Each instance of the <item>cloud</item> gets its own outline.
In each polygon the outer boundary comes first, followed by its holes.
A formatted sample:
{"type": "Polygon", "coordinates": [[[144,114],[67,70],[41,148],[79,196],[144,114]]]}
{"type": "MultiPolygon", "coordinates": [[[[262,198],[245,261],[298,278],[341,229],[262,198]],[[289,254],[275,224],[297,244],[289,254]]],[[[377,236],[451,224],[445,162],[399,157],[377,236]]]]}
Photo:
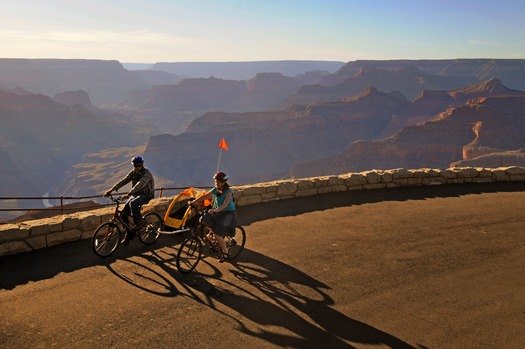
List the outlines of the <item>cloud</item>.
{"type": "Polygon", "coordinates": [[[179,37],[171,34],[143,30],[141,31],[116,32],[110,31],[101,31],[93,30],[91,31],[0,31],[0,43],[4,44],[11,42],[24,41],[26,44],[32,42],[42,42],[70,44],[95,43],[99,43],[104,44],[118,42],[125,44],[184,44],[190,41],[190,38],[179,37]]]}
{"type": "Polygon", "coordinates": [[[481,40],[475,39],[473,39],[468,41],[468,44],[472,46],[502,46],[503,44],[498,42],[481,40]]]}
{"type": "Polygon", "coordinates": [[[160,59],[159,55],[172,47],[184,47],[195,41],[191,38],[179,36],[167,33],[144,30],[136,31],[123,31],[119,32],[98,30],[80,31],[7,31],[0,31],[0,47],[2,47],[2,58],[89,58],[127,60],[132,59],[133,56],[154,62],[160,59]],[[37,52],[38,57],[34,56],[37,52]]]}

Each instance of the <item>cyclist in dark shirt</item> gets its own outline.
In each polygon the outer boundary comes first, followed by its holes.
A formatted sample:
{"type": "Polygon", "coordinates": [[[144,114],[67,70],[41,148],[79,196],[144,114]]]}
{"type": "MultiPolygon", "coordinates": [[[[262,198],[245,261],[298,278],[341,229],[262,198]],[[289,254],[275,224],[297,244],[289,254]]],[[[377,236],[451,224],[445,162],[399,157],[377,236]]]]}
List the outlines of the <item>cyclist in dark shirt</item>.
{"type": "MultiPolygon", "coordinates": [[[[140,210],[140,206],[147,204],[154,196],[154,179],[150,171],[144,167],[144,159],[140,156],[136,156],[131,161],[134,167],[126,176],[112,187],[112,188],[105,192],[104,196],[109,196],[113,191],[117,191],[122,187],[130,182],[132,183],[132,187],[130,191],[121,198],[124,200],[128,200],[124,206],[122,213],[122,217],[125,222],[128,223],[128,216],[133,216],[133,221],[137,229],[142,228],[146,223],[142,217],[140,210]]],[[[130,232],[129,237],[127,233],[122,242],[123,244],[127,244],[134,236],[135,232],[130,232]]]]}

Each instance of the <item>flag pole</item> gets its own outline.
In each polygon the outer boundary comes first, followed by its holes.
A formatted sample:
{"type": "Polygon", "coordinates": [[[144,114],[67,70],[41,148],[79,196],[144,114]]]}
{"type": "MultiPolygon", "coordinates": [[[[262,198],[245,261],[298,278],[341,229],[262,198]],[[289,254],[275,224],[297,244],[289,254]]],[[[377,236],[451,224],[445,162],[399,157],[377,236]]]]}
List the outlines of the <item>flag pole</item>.
{"type": "Polygon", "coordinates": [[[218,163],[217,168],[217,173],[219,170],[220,164],[222,152],[223,149],[228,150],[228,147],[224,138],[222,138],[220,143],[219,146],[220,150],[218,163]]]}
{"type": "Polygon", "coordinates": [[[219,168],[221,159],[222,152],[222,148],[220,148],[220,150],[218,162],[216,173],[219,172],[219,168]]]}

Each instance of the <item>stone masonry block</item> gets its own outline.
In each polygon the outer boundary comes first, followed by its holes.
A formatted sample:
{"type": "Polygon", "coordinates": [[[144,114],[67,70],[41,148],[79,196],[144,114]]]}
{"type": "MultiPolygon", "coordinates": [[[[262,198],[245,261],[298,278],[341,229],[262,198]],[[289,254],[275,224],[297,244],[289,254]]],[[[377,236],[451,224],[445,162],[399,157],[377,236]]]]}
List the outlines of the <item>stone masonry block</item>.
{"type": "Polygon", "coordinates": [[[239,206],[244,206],[256,204],[264,202],[263,201],[262,197],[259,195],[253,195],[251,196],[244,196],[237,200],[236,203],[239,206]]]}
{"type": "Polygon", "coordinates": [[[258,195],[266,193],[267,189],[266,187],[260,186],[256,186],[254,187],[245,188],[243,191],[242,197],[243,196],[247,196],[258,195]]]}
{"type": "Polygon", "coordinates": [[[391,183],[393,180],[393,174],[390,172],[385,172],[381,174],[381,182],[384,183],[391,183]]]}
{"type": "Polygon", "coordinates": [[[297,183],[293,182],[283,182],[278,184],[277,189],[277,194],[279,197],[294,196],[296,191],[297,191],[297,183]]]}
{"type": "Polygon", "coordinates": [[[458,168],[457,171],[457,177],[460,178],[471,178],[478,177],[479,173],[477,169],[475,168],[458,168]]]}
{"type": "Polygon", "coordinates": [[[58,231],[62,231],[63,230],[63,226],[61,222],[59,223],[50,223],[48,220],[44,219],[43,220],[35,221],[33,222],[39,222],[34,225],[31,226],[30,231],[30,236],[33,236],[46,235],[52,232],[58,231]]]}
{"type": "Polygon", "coordinates": [[[417,178],[425,178],[430,177],[430,175],[428,171],[424,170],[413,170],[414,177],[417,178]]]}
{"type": "Polygon", "coordinates": [[[447,184],[460,184],[464,183],[464,179],[462,178],[450,178],[452,179],[447,179],[447,184]]]}
{"type": "Polygon", "coordinates": [[[267,201],[272,199],[277,198],[277,192],[275,191],[271,192],[269,192],[267,193],[261,194],[263,201],[267,201]]]}
{"type": "Polygon", "coordinates": [[[31,237],[26,239],[25,242],[34,250],[45,248],[47,247],[47,240],[46,235],[40,235],[42,236],[31,237]]]}
{"type": "Polygon", "coordinates": [[[424,178],[419,177],[416,177],[412,178],[408,178],[407,181],[407,185],[410,186],[421,186],[422,184],[422,179],[424,178]]]}
{"type": "Polygon", "coordinates": [[[399,169],[396,169],[392,171],[393,179],[408,178],[410,178],[414,176],[413,172],[403,168],[399,169]]]}
{"type": "Polygon", "coordinates": [[[492,178],[494,182],[501,182],[510,181],[510,178],[504,169],[495,169],[492,174],[492,178]]]}
{"type": "Polygon", "coordinates": [[[310,180],[299,180],[297,184],[297,190],[299,191],[307,189],[311,189],[315,187],[314,184],[314,182],[310,180]]]}
{"type": "Polygon", "coordinates": [[[514,167],[509,167],[505,169],[505,171],[509,176],[518,175],[525,175],[525,168],[513,166],[514,167]]]}
{"type": "Polygon", "coordinates": [[[23,241],[11,241],[13,242],[8,242],[0,244],[0,256],[3,256],[15,254],[19,253],[32,251],[31,247],[28,245],[23,241]]]}
{"type": "Polygon", "coordinates": [[[5,225],[0,225],[0,243],[11,241],[21,240],[26,238],[30,236],[30,230],[27,226],[15,224],[9,224],[5,225]]]}
{"type": "Polygon", "coordinates": [[[482,168],[478,168],[478,177],[483,178],[491,178],[492,176],[492,172],[493,171],[482,168]]]}
{"type": "Polygon", "coordinates": [[[309,188],[311,189],[307,189],[297,190],[297,191],[295,195],[298,197],[312,196],[318,194],[318,189],[316,188],[309,188]]]}
{"type": "Polygon", "coordinates": [[[436,169],[426,168],[428,169],[423,169],[427,174],[430,177],[440,177],[441,171],[437,169],[436,169]]]}
{"type": "Polygon", "coordinates": [[[510,180],[513,181],[525,181],[525,175],[509,175],[510,180]]]}
{"type": "Polygon", "coordinates": [[[361,174],[352,174],[351,176],[346,178],[344,182],[347,187],[351,187],[363,185],[367,183],[365,176],[364,176],[361,174]]]}
{"type": "Polygon", "coordinates": [[[76,228],[80,225],[81,220],[77,217],[71,216],[66,216],[63,221],[63,228],[64,230],[68,230],[76,228]]]}
{"type": "Polygon", "coordinates": [[[326,187],[328,182],[328,179],[325,177],[321,177],[323,178],[317,178],[313,179],[314,187],[317,188],[326,187]]]}
{"type": "Polygon", "coordinates": [[[429,177],[427,178],[422,178],[422,185],[439,185],[446,184],[446,179],[439,177],[429,177]]]}
{"type": "Polygon", "coordinates": [[[386,188],[387,184],[385,183],[372,183],[374,184],[369,184],[363,185],[363,189],[367,190],[382,189],[386,188]]]}
{"type": "Polygon", "coordinates": [[[449,169],[441,171],[440,176],[445,179],[450,180],[448,179],[453,179],[457,178],[457,174],[456,172],[449,169]]]}
{"type": "MultiPolygon", "coordinates": [[[[98,215],[88,215],[82,220],[78,228],[79,230],[83,231],[96,229],[102,222],[102,217],[98,215]]],[[[103,220],[106,221],[108,220],[103,220]]]]}
{"type": "Polygon", "coordinates": [[[364,173],[363,173],[366,179],[366,183],[369,184],[376,184],[381,183],[381,175],[376,172],[366,172],[364,173]]]}
{"type": "Polygon", "coordinates": [[[48,247],[53,246],[67,242],[79,240],[81,238],[82,232],[78,229],[67,230],[69,231],[58,232],[47,235],[47,243],[48,247]]]}
{"type": "Polygon", "coordinates": [[[407,186],[408,184],[408,178],[394,178],[392,182],[394,184],[398,186],[407,186]]]}
{"type": "Polygon", "coordinates": [[[345,181],[344,179],[336,176],[331,176],[333,177],[329,177],[327,185],[329,186],[344,185],[345,181]]]}
{"type": "Polygon", "coordinates": [[[342,184],[340,185],[336,185],[332,186],[333,190],[331,191],[336,192],[341,192],[348,191],[348,187],[346,185],[342,184]]]}

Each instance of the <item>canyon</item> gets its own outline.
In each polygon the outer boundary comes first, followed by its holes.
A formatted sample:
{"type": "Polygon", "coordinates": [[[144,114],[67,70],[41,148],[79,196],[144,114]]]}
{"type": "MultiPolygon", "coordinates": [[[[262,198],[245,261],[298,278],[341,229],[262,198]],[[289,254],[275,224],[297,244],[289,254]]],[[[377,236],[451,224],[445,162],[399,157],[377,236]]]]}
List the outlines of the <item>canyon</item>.
{"type": "Polygon", "coordinates": [[[345,64],[315,64],[315,70],[305,71],[305,62],[300,62],[290,71],[293,62],[259,65],[264,70],[242,80],[230,79],[227,71],[246,69],[246,64],[229,64],[223,75],[218,72],[209,76],[186,76],[191,70],[175,71],[176,63],[161,71],[162,63],[148,70],[128,70],[117,61],[0,59],[0,134],[1,196],[40,196],[48,191],[51,195],[99,195],[129,170],[129,159],[136,154],[144,155],[147,167],[154,172],[157,186],[211,185],[210,178],[219,165],[236,185],[288,178],[342,173],[372,169],[475,166],[479,167],[522,166],[524,161],[523,110],[525,83],[525,60],[500,60],[494,59],[460,60],[351,61],[345,64]],[[230,150],[220,152],[218,145],[222,138],[226,139],[230,150]]]}

